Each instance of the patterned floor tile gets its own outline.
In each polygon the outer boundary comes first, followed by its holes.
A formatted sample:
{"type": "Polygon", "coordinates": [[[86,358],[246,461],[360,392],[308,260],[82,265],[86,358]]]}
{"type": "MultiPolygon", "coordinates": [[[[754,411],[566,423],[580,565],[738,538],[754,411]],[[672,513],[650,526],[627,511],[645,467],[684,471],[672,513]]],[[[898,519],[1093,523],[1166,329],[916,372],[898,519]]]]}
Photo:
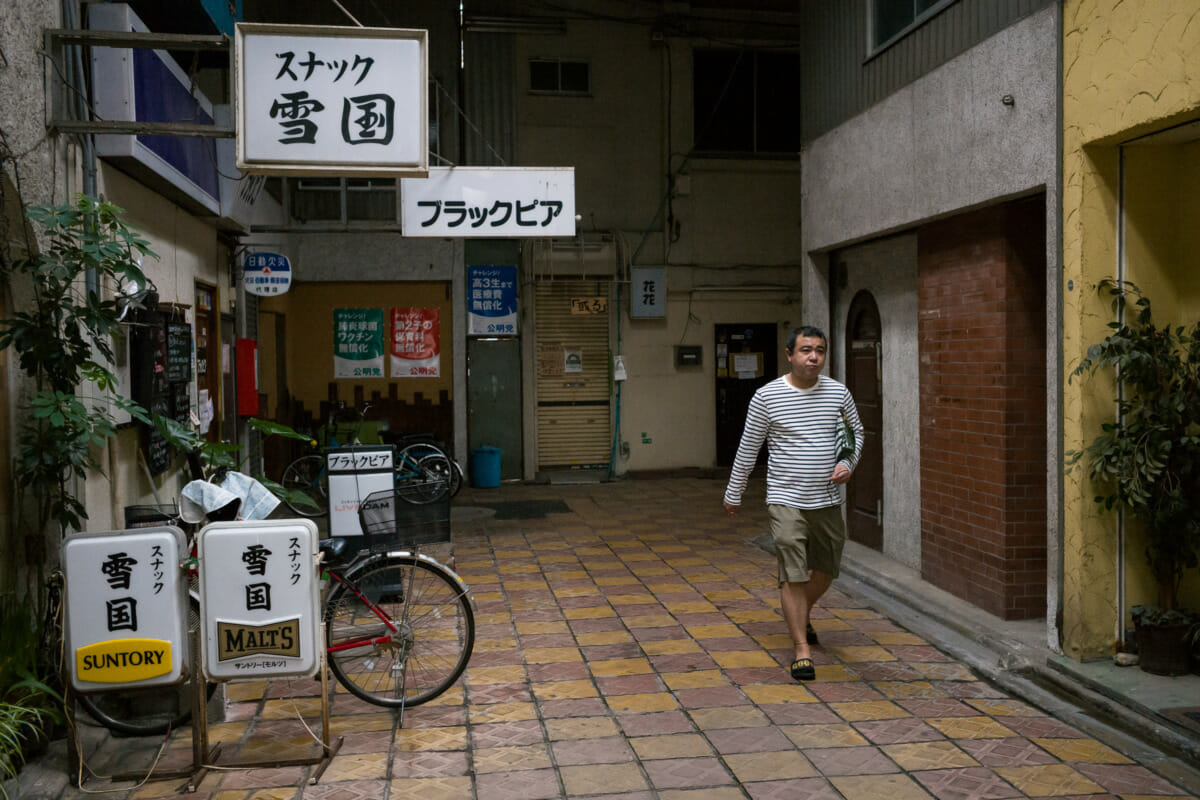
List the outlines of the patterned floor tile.
{"type": "Polygon", "coordinates": [[[760,710],[774,723],[778,725],[837,724],[843,722],[838,716],[824,704],[816,703],[801,704],[791,703],[783,704],[765,704],[760,706],[760,710]]]}
{"type": "Polygon", "coordinates": [[[445,727],[443,728],[401,728],[396,732],[395,741],[395,748],[402,751],[444,750],[465,750],[468,744],[467,729],[463,727],[445,727]]]}
{"type": "Polygon", "coordinates": [[[895,681],[918,680],[924,676],[910,665],[900,661],[890,662],[857,662],[850,669],[858,677],[866,681],[895,681]]]}
{"type": "Polygon", "coordinates": [[[1029,738],[1047,737],[1052,738],[1086,738],[1084,734],[1072,727],[1055,719],[1048,717],[1014,717],[1005,719],[1005,725],[1020,735],[1029,738]]]}
{"type": "MultiPolygon", "coordinates": [[[[392,780],[390,784],[391,797],[419,797],[423,800],[473,800],[476,796],[474,792],[472,778],[465,776],[460,777],[426,778],[405,778],[392,780]]],[[[322,800],[342,800],[338,795],[314,795],[322,800]]],[[[307,799],[315,787],[306,787],[304,795],[307,799]]],[[[362,799],[367,800],[380,797],[380,793],[362,799]]]]}
{"type": "Polygon", "coordinates": [[[1044,717],[1048,715],[1023,702],[1013,699],[969,698],[965,702],[969,705],[990,716],[1001,716],[1044,717]]]}
{"type": "Polygon", "coordinates": [[[868,720],[889,719],[909,716],[908,712],[897,704],[890,701],[883,700],[879,701],[851,702],[837,702],[829,703],[830,708],[848,722],[868,720]]]}
{"type": "Polygon", "coordinates": [[[670,639],[659,641],[642,641],[641,646],[646,655],[653,656],[687,654],[693,654],[703,652],[699,645],[693,640],[689,638],[682,639],[670,639]]]}
{"type": "Polygon", "coordinates": [[[532,703],[515,702],[473,706],[468,709],[468,717],[471,724],[482,724],[533,719],[537,718],[537,707],[532,703]]]}
{"type": "Polygon", "coordinates": [[[468,697],[470,704],[475,705],[493,703],[516,702],[527,702],[533,699],[529,683],[514,683],[512,684],[488,684],[472,686],[468,688],[468,697]]]}
{"type": "Polygon", "coordinates": [[[728,681],[720,670],[698,670],[681,673],[665,673],[660,676],[669,689],[673,690],[706,687],[728,686],[728,681]]]}
{"type": "MultiPolygon", "coordinates": [[[[643,791],[649,788],[641,770],[636,764],[605,764],[597,765],[565,766],[560,771],[567,797],[606,793],[631,792],[643,791]]],[[[480,794],[481,798],[490,796],[480,794]]]]}
{"type": "Polygon", "coordinates": [[[923,698],[921,699],[901,699],[896,702],[915,716],[924,718],[935,717],[952,717],[956,716],[965,717],[978,715],[978,711],[960,700],[952,698],[923,698]]]}
{"type": "Polygon", "coordinates": [[[943,738],[942,733],[917,717],[905,717],[896,719],[856,722],[853,727],[871,742],[878,745],[919,742],[939,740],[943,738]]]}
{"type": "Polygon", "coordinates": [[[827,646],[828,650],[841,661],[852,665],[856,662],[884,662],[897,660],[897,656],[884,647],[873,645],[863,645],[861,646],[827,646]]]}
{"type": "Polygon", "coordinates": [[[930,742],[901,743],[882,746],[881,750],[904,770],[909,771],[970,767],[978,766],[979,762],[951,741],[939,740],[930,742]]]}
{"type": "Polygon", "coordinates": [[[572,646],[564,646],[560,647],[529,647],[524,650],[525,661],[530,664],[542,664],[576,662],[584,660],[579,648],[572,646]]]}
{"type": "Polygon", "coordinates": [[[1046,750],[1063,762],[1074,763],[1078,762],[1100,764],[1133,764],[1131,760],[1105,745],[1093,739],[1075,738],[1032,738],[1030,741],[1046,750]]]}
{"type": "Polygon", "coordinates": [[[1127,797],[1135,794],[1139,796],[1187,796],[1185,792],[1142,766],[1132,765],[1074,764],[1074,768],[1080,773],[1101,786],[1107,791],[1127,797]]]}
{"type": "Polygon", "coordinates": [[[842,800],[842,796],[823,778],[805,778],[800,779],[745,783],[744,788],[753,800],[842,800]]]}
{"type": "Polygon", "coordinates": [[[597,678],[593,682],[601,695],[641,694],[665,691],[667,687],[658,674],[651,673],[644,674],[597,678]]]}
{"type": "Polygon", "coordinates": [[[595,697],[599,694],[592,681],[584,680],[572,680],[568,681],[554,681],[533,683],[532,688],[534,695],[539,700],[547,700],[590,697],[595,697]]]}
{"type": "Polygon", "coordinates": [[[862,776],[844,776],[834,777],[829,780],[845,800],[878,800],[883,797],[889,800],[930,800],[931,796],[911,777],[901,774],[894,775],[862,776]]]}
{"type": "Polygon", "coordinates": [[[971,738],[977,739],[1010,737],[1015,734],[1010,728],[988,717],[977,716],[973,717],[958,717],[928,718],[927,722],[935,727],[950,739],[971,738]]]}
{"type": "Polygon", "coordinates": [[[352,780],[385,779],[388,773],[389,761],[387,753],[374,753],[370,754],[350,754],[344,756],[340,754],[333,758],[325,772],[322,776],[322,780],[331,783],[352,780]]]}
{"type": "Polygon", "coordinates": [[[1099,793],[1103,791],[1102,787],[1068,765],[1059,764],[1041,766],[995,767],[995,772],[1019,790],[1032,797],[1045,797],[1099,793]]]}
{"type": "Polygon", "coordinates": [[[997,739],[959,739],[956,744],[985,766],[993,767],[1000,766],[1029,766],[1056,763],[1057,759],[1030,741],[1022,738],[1001,738],[997,739]]]}
{"type": "Polygon", "coordinates": [[[467,752],[426,751],[412,754],[392,760],[392,776],[412,778],[462,776],[470,771],[467,752]]]}
{"type": "Polygon", "coordinates": [[[809,759],[820,773],[828,777],[834,776],[880,774],[894,773],[900,771],[896,764],[877,748],[869,746],[811,748],[803,750],[804,755],[809,759]]]}
{"type": "Polygon", "coordinates": [[[1005,800],[1022,796],[1016,789],[991,770],[984,767],[971,767],[969,768],[945,769],[912,772],[911,777],[915,778],[940,800],[1005,800]]]}
{"type": "Polygon", "coordinates": [[[724,761],[739,782],[744,784],[756,781],[778,781],[812,777],[818,774],[812,763],[799,752],[790,749],[786,750],[731,754],[724,757],[724,761]]]}
{"type": "MultiPolygon", "coordinates": [[[[558,774],[552,769],[522,770],[513,772],[485,774],[477,775],[475,797],[488,800],[546,800],[560,797],[562,793],[558,774]]],[[[425,800],[425,795],[398,795],[402,797],[420,797],[425,800]]]]}
{"type": "Polygon", "coordinates": [[[548,768],[552,766],[549,748],[543,744],[521,746],[476,749],[472,754],[472,766],[474,771],[479,774],[548,768]]]}
{"type": "MultiPolygon", "coordinates": [[[[692,721],[686,713],[680,711],[657,713],[618,715],[617,722],[626,735],[630,737],[656,735],[664,735],[683,732],[689,732],[694,729],[692,721]]],[[[553,721],[547,720],[547,726],[553,721]]]]}
{"type": "Polygon", "coordinates": [[[635,737],[628,739],[638,758],[644,761],[660,759],[674,759],[692,757],[710,757],[714,755],[712,747],[703,735],[689,733],[635,737]]]}
{"type": "Polygon", "coordinates": [[[601,677],[640,674],[654,672],[646,658],[625,658],[617,659],[589,662],[589,668],[594,676],[601,677]]]}
{"type": "Polygon", "coordinates": [[[806,750],[810,748],[847,747],[863,746],[868,744],[867,740],[848,724],[842,723],[819,723],[815,724],[785,725],[780,730],[799,748],[806,750]]]}
{"type": "Polygon", "coordinates": [[[760,727],[716,729],[706,731],[706,737],[720,755],[743,753],[779,751],[792,748],[792,743],[777,726],[760,726],[760,727]]]}
{"type": "Polygon", "coordinates": [[[930,662],[909,662],[909,666],[918,672],[921,676],[930,680],[976,682],[976,676],[966,666],[956,663],[930,662]]]}
{"type": "Polygon", "coordinates": [[[545,741],[545,734],[539,721],[535,719],[473,726],[470,730],[470,745],[474,748],[488,748],[537,744],[545,741]]]}
{"type": "MultiPolygon", "coordinates": [[[[335,783],[320,783],[304,787],[303,796],[306,800],[377,800],[384,795],[388,788],[388,782],[384,780],[365,780],[361,781],[347,781],[335,783]]],[[[469,792],[469,778],[467,784],[469,792]]]]}
{"type": "Polygon", "coordinates": [[[823,701],[831,703],[842,702],[855,702],[885,700],[885,696],[873,686],[860,681],[840,682],[824,682],[819,680],[807,685],[812,693],[823,701]]]}
{"type": "Polygon", "coordinates": [[[581,698],[579,699],[552,700],[539,703],[538,708],[543,718],[580,717],[600,716],[608,712],[602,698],[581,698]]]}
{"type": "Polygon", "coordinates": [[[615,695],[606,698],[606,703],[615,713],[622,714],[645,713],[669,711],[679,708],[680,704],[672,694],[665,692],[654,693],[622,695],[615,695]]]}
{"type": "Polygon", "coordinates": [[[710,654],[713,661],[719,666],[724,669],[755,667],[766,667],[777,666],[778,662],[767,652],[760,650],[739,650],[719,652],[711,652],[711,642],[710,645],[710,654]]]}
{"type": "Polygon", "coordinates": [[[551,741],[579,739],[592,739],[608,737],[619,733],[617,722],[606,716],[582,717],[550,719],[545,720],[545,726],[549,737],[551,741]]]}
{"type": "Polygon", "coordinates": [[[709,730],[723,728],[752,727],[767,724],[767,719],[763,713],[754,707],[738,706],[725,708],[702,708],[692,709],[687,712],[697,727],[703,730],[709,730]]]}
{"type": "Polygon", "coordinates": [[[633,760],[634,752],[627,741],[622,737],[610,737],[591,739],[562,740],[552,744],[551,749],[555,762],[559,767],[576,765],[612,763],[626,764],[633,760]]]}
{"type": "Polygon", "coordinates": [[[791,684],[769,685],[740,685],[741,692],[754,703],[759,705],[770,704],[795,703],[818,703],[818,699],[803,685],[792,683],[791,684]]]}
{"type": "Polygon", "coordinates": [[[658,789],[709,787],[729,785],[735,782],[732,776],[719,759],[700,757],[698,758],[664,759],[644,762],[643,766],[653,786],[658,789]]]}

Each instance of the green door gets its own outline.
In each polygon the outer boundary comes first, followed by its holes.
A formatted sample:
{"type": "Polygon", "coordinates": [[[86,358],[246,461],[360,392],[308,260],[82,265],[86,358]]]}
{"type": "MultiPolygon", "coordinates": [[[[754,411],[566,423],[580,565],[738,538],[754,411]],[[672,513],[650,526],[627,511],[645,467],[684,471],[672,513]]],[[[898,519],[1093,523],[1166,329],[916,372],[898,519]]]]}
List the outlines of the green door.
{"type": "Polygon", "coordinates": [[[516,338],[497,339],[467,339],[468,395],[468,441],[470,451],[482,446],[498,447],[501,451],[501,479],[519,479],[523,477],[521,406],[521,372],[520,341],[516,338]]]}

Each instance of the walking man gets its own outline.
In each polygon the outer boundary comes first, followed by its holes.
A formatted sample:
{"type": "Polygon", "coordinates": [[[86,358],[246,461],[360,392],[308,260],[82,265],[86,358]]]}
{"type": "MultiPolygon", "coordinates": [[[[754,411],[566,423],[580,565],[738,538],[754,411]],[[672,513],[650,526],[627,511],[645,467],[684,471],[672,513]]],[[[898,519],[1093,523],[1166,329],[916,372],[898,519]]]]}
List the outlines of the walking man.
{"type": "Polygon", "coordinates": [[[860,455],[864,431],[852,398],[845,385],[821,374],[827,355],[827,338],[821,329],[805,325],[790,332],[786,350],[790,372],[762,386],[750,400],[745,426],[724,498],[724,508],[731,516],[739,511],[744,490],[764,440],[768,445],[767,502],[778,567],[782,612],[795,647],[789,672],[799,682],[816,678],[809,645],[817,643],[817,636],[810,623],[810,611],[838,574],[845,536],[840,485],[847,484],[860,455]]]}

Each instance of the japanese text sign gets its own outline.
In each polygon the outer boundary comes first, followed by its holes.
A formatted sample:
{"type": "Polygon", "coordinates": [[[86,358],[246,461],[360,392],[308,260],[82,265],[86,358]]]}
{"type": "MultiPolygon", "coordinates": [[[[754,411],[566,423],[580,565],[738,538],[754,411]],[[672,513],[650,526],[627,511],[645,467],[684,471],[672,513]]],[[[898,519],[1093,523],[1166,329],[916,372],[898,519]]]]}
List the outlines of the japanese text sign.
{"type": "Polygon", "coordinates": [[[384,378],[383,344],[384,328],[382,309],[340,309],[334,309],[334,378],[384,378]]]}
{"type": "Polygon", "coordinates": [[[665,316],[666,304],[666,291],[665,270],[661,268],[632,268],[631,276],[630,317],[635,318],[660,318],[665,316]]]}
{"type": "Polygon", "coordinates": [[[62,548],[66,580],[66,614],[67,662],[73,687],[81,691],[176,684],[188,678],[187,585],[180,565],[185,551],[184,532],[171,526],[99,533],[81,533],[70,536],[62,548]]]}
{"type": "Polygon", "coordinates": [[[515,336],[517,332],[517,267],[509,265],[495,266],[469,266],[467,280],[468,324],[468,334],[488,336],[515,336]]]}
{"type": "Polygon", "coordinates": [[[411,377],[440,377],[440,339],[439,308],[393,308],[391,330],[391,378],[411,377]]]}
{"type": "Polygon", "coordinates": [[[419,30],[238,23],[235,37],[237,168],[245,172],[296,175],[425,176],[428,168],[427,31],[419,30]]]}
{"type": "MultiPolygon", "coordinates": [[[[366,445],[328,449],[326,453],[326,466],[328,475],[329,521],[330,535],[341,537],[359,536],[363,534],[358,513],[360,503],[371,493],[393,489],[395,478],[393,469],[394,449],[390,446],[366,445]]],[[[412,469],[412,464],[406,464],[401,469],[412,469]]]]}
{"type": "Polygon", "coordinates": [[[321,665],[324,648],[319,639],[317,548],[318,535],[315,523],[306,519],[211,523],[197,534],[200,569],[200,589],[202,626],[201,649],[205,674],[210,680],[313,675],[321,665]]]}
{"type": "Polygon", "coordinates": [[[402,232],[405,237],[541,237],[575,236],[574,168],[532,168],[454,167],[450,168],[430,168],[428,178],[422,180],[406,179],[401,181],[402,232]]]}
{"type": "Polygon", "coordinates": [[[247,293],[260,296],[272,296],[286,293],[290,286],[291,280],[290,262],[285,256],[273,253],[248,253],[245,258],[243,266],[242,281],[247,293]]]}

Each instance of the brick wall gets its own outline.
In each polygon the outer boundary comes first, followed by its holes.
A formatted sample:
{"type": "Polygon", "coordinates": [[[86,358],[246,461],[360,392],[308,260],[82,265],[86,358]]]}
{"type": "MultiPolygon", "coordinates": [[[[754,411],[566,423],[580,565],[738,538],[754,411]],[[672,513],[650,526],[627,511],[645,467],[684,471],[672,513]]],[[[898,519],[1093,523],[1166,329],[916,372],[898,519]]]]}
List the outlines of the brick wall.
{"type": "Polygon", "coordinates": [[[1045,616],[1046,566],[1046,503],[1045,268],[1044,197],[1039,197],[956,216],[924,227],[918,233],[918,338],[920,369],[920,446],[922,573],[926,580],[998,616],[1009,620],[1045,616]]]}

